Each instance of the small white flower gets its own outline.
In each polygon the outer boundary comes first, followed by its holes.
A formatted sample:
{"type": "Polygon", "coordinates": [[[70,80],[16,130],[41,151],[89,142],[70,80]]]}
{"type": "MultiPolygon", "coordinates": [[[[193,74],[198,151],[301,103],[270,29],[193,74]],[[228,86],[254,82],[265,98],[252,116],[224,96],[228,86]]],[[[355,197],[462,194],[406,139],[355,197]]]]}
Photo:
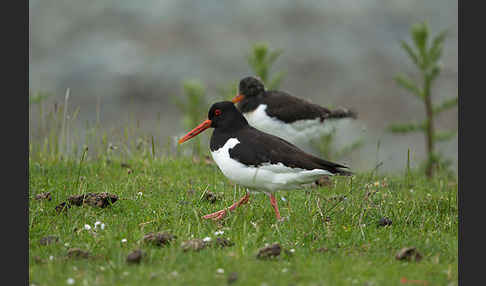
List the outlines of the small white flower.
{"type": "Polygon", "coordinates": [[[143,193],[142,192],[138,192],[137,195],[139,196],[143,196],[143,193]]]}
{"type": "Polygon", "coordinates": [[[284,203],[285,202],[288,200],[286,198],[282,196],[281,199],[284,203]]]}
{"type": "Polygon", "coordinates": [[[101,230],[104,230],[105,229],[105,225],[103,222],[100,226],[101,230]]]}
{"type": "Polygon", "coordinates": [[[122,243],[126,243],[127,241],[126,237],[125,239],[124,237],[121,241],[122,243]]]}
{"type": "Polygon", "coordinates": [[[67,282],[68,285],[73,285],[75,282],[76,281],[72,278],[68,278],[66,282],[67,282]]]}
{"type": "Polygon", "coordinates": [[[87,224],[85,224],[84,227],[85,230],[91,230],[91,226],[87,224]]]}
{"type": "Polygon", "coordinates": [[[67,242],[65,243],[64,244],[65,247],[69,247],[70,244],[67,242]]]}
{"type": "Polygon", "coordinates": [[[219,268],[215,271],[219,274],[224,274],[224,270],[225,269],[219,268]]]}
{"type": "Polygon", "coordinates": [[[287,268],[283,268],[282,271],[284,273],[288,272],[288,269],[287,268]]]}
{"type": "Polygon", "coordinates": [[[293,253],[295,252],[295,249],[291,248],[293,249],[290,249],[290,252],[293,253]]]}
{"type": "Polygon", "coordinates": [[[204,240],[202,241],[206,242],[210,242],[212,239],[210,237],[206,237],[202,239],[204,240]]]}
{"type": "Polygon", "coordinates": [[[224,231],[222,230],[218,231],[217,231],[213,234],[216,235],[220,235],[224,234],[224,231]]]}
{"type": "Polygon", "coordinates": [[[95,230],[98,226],[99,225],[101,225],[101,222],[100,221],[96,221],[94,224],[94,226],[95,230]]]}
{"type": "Polygon", "coordinates": [[[50,257],[49,255],[49,260],[53,260],[54,258],[55,257],[51,255],[50,257]]]}

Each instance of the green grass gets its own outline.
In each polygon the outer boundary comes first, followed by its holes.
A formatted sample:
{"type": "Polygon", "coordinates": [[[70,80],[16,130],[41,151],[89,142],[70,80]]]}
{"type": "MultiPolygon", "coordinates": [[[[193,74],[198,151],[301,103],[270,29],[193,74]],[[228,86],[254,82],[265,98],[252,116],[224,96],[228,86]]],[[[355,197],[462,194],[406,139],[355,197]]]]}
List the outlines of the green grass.
{"type": "Polygon", "coordinates": [[[201,216],[229,205],[244,194],[244,189],[231,185],[215,165],[195,163],[188,159],[158,159],[145,158],[127,162],[134,172],[130,173],[117,161],[89,160],[84,162],[44,160],[29,161],[29,263],[30,285],[67,285],[67,278],[73,278],[76,285],[226,285],[229,274],[236,271],[238,279],[231,285],[402,285],[401,278],[427,281],[429,285],[458,285],[458,227],[457,182],[438,175],[432,182],[420,175],[400,176],[377,176],[373,174],[358,174],[352,178],[333,178],[333,185],[290,192],[279,192],[277,196],[282,216],[289,216],[288,221],[277,223],[268,198],[261,194],[252,195],[250,203],[236,210],[219,223],[203,220],[201,216]],[[121,199],[105,209],[87,206],[70,208],[67,214],[56,214],[54,207],[73,194],[106,191],[118,195],[121,199]],[[215,237],[216,230],[224,230],[223,236],[235,243],[233,247],[204,249],[199,252],[182,252],[181,242],[193,238],[215,237]],[[140,241],[145,233],[167,230],[178,237],[170,246],[161,247],[146,245],[140,241]],[[280,243],[284,249],[296,249],[292,256],[284,252],[274,260],[258,260],[255,255],[261,247],[274,242],[280,243]],[[424,257],[420,262],[397,261],[394,256],[401,248],[414,245],[424,257]],[[98,257],[85,259],[67,259],[66,250],[72,247],[79,247],[98,257]],[[139,265],[126,264],[126,255],[140,247],[146,254],[139,265]],[[223,192],[222,199],[213,204],[201,197],[206,189],[216,193],[223,192]],[[105,230],[96,230],[96,236],[83,229],[84,224],[94,225],[96,220],[106,224],[105,230]],[[39,245],[39,240],[46,235],[59,236],[59,243],[44,246],[39,245]],[[51,191],[52,201],[34,200],[35,194],[51,191]],[[387,227],[378,227],[377,223],[381,217],[389,217],[394,223],[387,227]],[[317,252],[320,247],[328,247],[328,252],[317,252]],[[218,268],[225,269],[223,274],[216,273],[218,268]],[[338,200],[338,196],[346,196],[346,200],[338,200]]]}

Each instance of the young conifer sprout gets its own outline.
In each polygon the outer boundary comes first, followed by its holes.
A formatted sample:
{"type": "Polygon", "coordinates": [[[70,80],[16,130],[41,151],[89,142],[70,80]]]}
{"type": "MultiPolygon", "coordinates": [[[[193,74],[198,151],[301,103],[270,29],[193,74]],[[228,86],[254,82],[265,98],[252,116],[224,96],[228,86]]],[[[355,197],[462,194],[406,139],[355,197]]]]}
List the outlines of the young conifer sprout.
{"type": "Polygon", "coordinates": [[[411,29],[411,35],[413,42],[413,47],[404,41],[400,42],[402,47],[410,58],[420,71],[421,81],[420,83],[412,81],[410,78],[402,74],[397,75],[395,78],[396,83],[424,103],[426,119],[420,122],[393,124],[388,127],[388,131],[398,134],[405,134],[413,132],[423,132],[425,136],[427,157],[425,172],[430,179],[441,162],[441,158],[436,151],[436,143],[452,139],[456,134],[458,130],[448,131],[436,131],[434,123],[434,119],[438,114],[457,106],[458,101],[458,97],[447,99],[438,104],[433,104],[431,91],[432,85],[442,70],[442,65],[440,61],[443,50],[443,44],[447,34],[447,29],[441,32],[429,42],[429,28],[426,22],[413,25],[411,29]]]}

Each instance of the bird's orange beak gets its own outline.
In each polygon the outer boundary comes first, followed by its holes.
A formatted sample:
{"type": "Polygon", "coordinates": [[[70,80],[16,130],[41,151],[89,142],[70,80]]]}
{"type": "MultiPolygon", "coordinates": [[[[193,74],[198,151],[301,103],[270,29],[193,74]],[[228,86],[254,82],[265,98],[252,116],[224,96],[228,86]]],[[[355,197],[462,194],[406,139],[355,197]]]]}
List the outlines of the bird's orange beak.
{"type": "Polygon", "coordinates": [[[234,103],[236,103],[244,99],[245,96],[243,94],[239,94],[233,98],[232,101],[234,103]]]}
{"type": "Polygon", "coordinates": [[[212,122],[208,119],[203,122],[195,128],[189,132],[177,142],[180,144],[196,136],[202,132],[210,127],[212,122]]]}

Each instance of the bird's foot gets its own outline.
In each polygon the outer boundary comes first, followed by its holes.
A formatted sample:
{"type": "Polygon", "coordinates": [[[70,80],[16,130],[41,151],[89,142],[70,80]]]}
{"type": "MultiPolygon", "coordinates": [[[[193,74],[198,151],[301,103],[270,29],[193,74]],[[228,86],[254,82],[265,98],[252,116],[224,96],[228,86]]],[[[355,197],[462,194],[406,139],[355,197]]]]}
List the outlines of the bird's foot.
{"type": "Polygon", "coordinates": [[[218,211],[214,213],[209,214],[202,217],[202,218],[207,219],[219,220],[225,217],[227,211],[225,210],[227,209],[223,209],[223,210],[218,211]]]}
{"type": "Polygon", "coordinates": [[[227,211],[232,211],[243,204],[247,203],[249,199],[250,196],[248,192],[240,199],[240,200],[229,207],[229,208],[221,210],[217,212],[213,213],[203,216],[204,219],[209,219],[218,220],[223,218],[227,213],[227,211]]]}

